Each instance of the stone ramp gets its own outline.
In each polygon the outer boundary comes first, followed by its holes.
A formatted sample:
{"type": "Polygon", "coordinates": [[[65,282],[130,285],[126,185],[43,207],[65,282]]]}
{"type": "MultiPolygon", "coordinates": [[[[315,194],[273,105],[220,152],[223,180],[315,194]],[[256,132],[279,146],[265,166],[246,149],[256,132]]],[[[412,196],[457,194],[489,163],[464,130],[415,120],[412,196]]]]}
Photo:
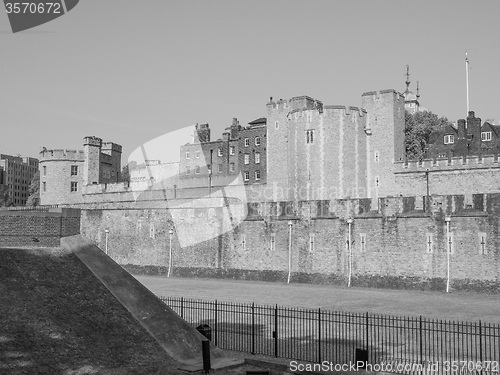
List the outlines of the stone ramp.
{"type": "MultiPolygon", "coordinates": [[[[170,357],[185,365],[185,369],[193,371],[202,368],[202,341],[206,339],[193,327],[184,320],[150,291],[89,240],[82,235],[61,238],[61,245],[67,250],[73,252],[116,298],[163,348],[170,357]]],[[[220,368],[240,363],[227,357],[225,352],[211,344],[212,368],[220,368]]]]}

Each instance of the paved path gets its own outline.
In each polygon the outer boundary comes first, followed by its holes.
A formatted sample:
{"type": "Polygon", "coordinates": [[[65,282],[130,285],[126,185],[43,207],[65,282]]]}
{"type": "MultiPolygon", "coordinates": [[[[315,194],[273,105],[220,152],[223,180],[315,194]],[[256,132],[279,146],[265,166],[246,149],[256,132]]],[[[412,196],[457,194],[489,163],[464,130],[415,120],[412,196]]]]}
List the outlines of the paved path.
{"type": "Polygon", "coordinates": [[[500,295],[488,295],[484,294],[431,292],[364,288],[350,288],[328,285],[290,284],[236,280],[169,278],[135,275],[137,279],[157,295],[168,297],[181,297],[197,299],[227,301],[245,303],[254,302],[258,304],[303,307],[355,312],[368,312],[378,314],[387,314],[401,316],[422,316],[432,318],[452,320],[475,321],[479,320],[492,323],[500,323],[500,295]]]}

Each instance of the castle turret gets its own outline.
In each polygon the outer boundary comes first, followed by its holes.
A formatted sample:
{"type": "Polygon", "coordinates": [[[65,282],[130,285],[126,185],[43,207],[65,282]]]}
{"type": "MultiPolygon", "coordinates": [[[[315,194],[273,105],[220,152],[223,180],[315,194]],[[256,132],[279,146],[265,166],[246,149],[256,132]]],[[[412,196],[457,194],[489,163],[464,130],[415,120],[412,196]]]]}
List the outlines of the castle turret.
{"type": "Polygon", "coordinates": [[[88,136],[84,138],[83,146],[84,144],[84,154],[85,156],[83,170],[83,185],[98,184],[99,182],[100,163],[100,159],[102,144],[102,139],[94,136],[88,136]]]}
{"type": "Polygon", "coordinates": [[[405,101],[403,96],[392,89],[375,92],[370,92],[362,94],[362,106],[367,112],[367,128],[370,134],[367,140],[367,185],[369,197],[382,196],[386,196],[396,194],[394,174],[394,162],[405,161],[405,101]]]}

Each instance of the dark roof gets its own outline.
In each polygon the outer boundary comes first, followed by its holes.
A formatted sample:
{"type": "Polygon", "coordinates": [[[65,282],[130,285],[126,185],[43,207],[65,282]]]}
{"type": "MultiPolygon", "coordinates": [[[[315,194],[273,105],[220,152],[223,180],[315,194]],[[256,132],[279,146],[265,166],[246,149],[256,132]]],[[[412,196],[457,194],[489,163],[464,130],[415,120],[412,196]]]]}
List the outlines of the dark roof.
{"type": "Polygon", "coordinates": [[[266,124],[267,123],[267,119],[263,117],[261,118],[259,118],[253,121],[248,123],[250,125],[266,124]]]}

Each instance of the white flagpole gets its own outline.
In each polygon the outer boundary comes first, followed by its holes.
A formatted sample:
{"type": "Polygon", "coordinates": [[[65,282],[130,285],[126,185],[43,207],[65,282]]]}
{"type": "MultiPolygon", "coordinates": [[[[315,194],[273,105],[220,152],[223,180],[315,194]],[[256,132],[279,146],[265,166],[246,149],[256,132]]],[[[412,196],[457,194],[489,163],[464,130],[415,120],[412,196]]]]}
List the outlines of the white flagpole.
{"type": "Polygon", "coordinates": [[[467,52],[465,54],[466,76],[466,87],[467,105],[467,116],[468,118],[469,110],[469,76],[468,78],[469,63],[468,59],[467,52]]]}

